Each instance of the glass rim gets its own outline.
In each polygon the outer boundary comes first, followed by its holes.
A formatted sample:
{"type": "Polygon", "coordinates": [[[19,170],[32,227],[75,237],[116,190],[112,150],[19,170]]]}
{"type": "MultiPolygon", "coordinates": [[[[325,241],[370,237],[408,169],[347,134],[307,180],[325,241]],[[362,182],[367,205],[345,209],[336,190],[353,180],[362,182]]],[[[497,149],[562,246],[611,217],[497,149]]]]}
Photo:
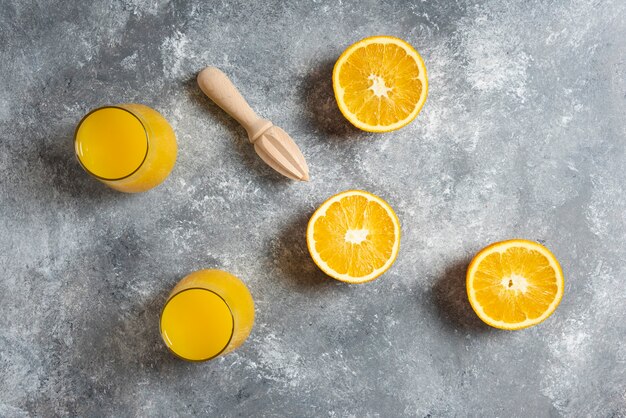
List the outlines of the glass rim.
{"type": "Polygon", "coordinates": [[[191,362],[205,362],[213,359],[223,354],[230,344],[235,332],[235,317],[229,304],[223,297],[216,292],[212,290],[201,287],[191,287],[179,291],[169,297],[160,313],[159,322],[159,332],[164,343],[168,350],[177,357],[183,360],[191,362]],[[183,356],[173,350],[164,338],[162,324],[163,315],[169,303],[177,296],[184,292],[188,291],[191,290],[203,290],[214,294],[224,302],[229,312],[232,322],[232,326],[230,335],[224,347],[214,355],[201,359],[190,359],[183,356]]]}
{"type": "Polygon", "coordinates": [[[147,158],[150,146],[148,130],[140,117],[130,110],[122,107],[124,105],[106,105],[94,109],[81,118],[74,132],[74,152],[77,159],[82,168],[89,174],[98,179],[106,181],[117,181],[125,179],[136,173],[144,164],[147,158]],[[130,173],[124,176],[115,178],[108,178],[96,174],[85,166],[76,150],[78,131],[86,119],[94,113],[107,108],[119,109],[129,113],[140,123],[145,134],[146,144],[146,151],[144,157],[137,167],[130,173]]]}

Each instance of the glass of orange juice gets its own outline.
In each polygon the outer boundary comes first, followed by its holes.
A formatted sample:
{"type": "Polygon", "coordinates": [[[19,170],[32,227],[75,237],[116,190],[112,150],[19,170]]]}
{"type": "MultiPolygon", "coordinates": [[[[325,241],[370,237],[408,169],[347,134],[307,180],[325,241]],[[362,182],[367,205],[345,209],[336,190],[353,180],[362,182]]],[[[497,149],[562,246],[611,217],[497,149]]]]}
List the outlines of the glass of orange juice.
{"type": "Polygon", "coordinates": [[[254,319],[254,303],[250,293],[244,283],[232,274],[221,270],[201,270],[190,274],[181,280],[171,292],[161,314],[160,321],[160,330],[163,340],[170,351],[180,358],[190,361],[205,361],[230,352],[242,345],[252,330],[254,319]]]}
{"type": "Polygon", "coordinates": [[[174,131],[165,119],[155,110],[147,106],[139,104],[121,104],[102,107],[89,112],[78,124],[75,134],[75,152],[80,163],[87,172],[105,184],[119,191],[130,193],[141,192],[151,189],[165,180],[173,168],[176,160],[177,146],[174,131]]]}

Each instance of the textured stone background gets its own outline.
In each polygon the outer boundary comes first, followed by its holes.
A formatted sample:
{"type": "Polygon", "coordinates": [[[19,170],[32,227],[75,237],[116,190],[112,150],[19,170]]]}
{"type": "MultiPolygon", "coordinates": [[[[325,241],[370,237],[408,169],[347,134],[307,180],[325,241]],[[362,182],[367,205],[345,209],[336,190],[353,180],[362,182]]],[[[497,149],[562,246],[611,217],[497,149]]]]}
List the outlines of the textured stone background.
{"type": "Polygon", "coordinates": [[[438,2],[319,1],[287,2],[211,2],[132,0],[117,2],[30,2],[3,0],[0,11],[0,416],[172,416],[176,415],[344,417],[457,416],[626,416],[626,193],[626,3],[621,0],[438,2]],[[355,131],[341,117],[332,98],[331,67],[342,50],[353,42],[376,33],[404,37],[422,53],[429,71],[430,97],[417,121],[395,133],[376,135],[355,131]],[[83,173],[72,155],[72,131],[82,115],[96,106],[122,102],[141,102],[160,110],[177,130],[180,157],[170,178],[159,188],[140,195],[123,195],[106,188],[83,173]],[[541,326],[518,332],[501,332],[482,325],[465,302],[463,275],[469,258],[486,243],[520,236],[545,243],[559,257],[566,275],[565,297],[557,312],[541,326]],[[170,288],[189,271],[209,267],[225,268],[246,281],[256,301],[257,322],[249,341],[237,352],[207,364],[188,364],[171,357],[158,338],[158,313],[170,288]],[[403,223],[401,254],[392,269],[378,281],[362,286],[343,285],[325,277],[309,260],[304,235],[307,218],[326,197],[348,188],[363,188],[390,201],[403,223]],[[313,181],[305,185],[286,181],[266,168],[246,142],[244,130],[200,94],[193,79],[197,71],[210,63],[226,71],[257,110],[292,134],[308,157],[313,181]]]}

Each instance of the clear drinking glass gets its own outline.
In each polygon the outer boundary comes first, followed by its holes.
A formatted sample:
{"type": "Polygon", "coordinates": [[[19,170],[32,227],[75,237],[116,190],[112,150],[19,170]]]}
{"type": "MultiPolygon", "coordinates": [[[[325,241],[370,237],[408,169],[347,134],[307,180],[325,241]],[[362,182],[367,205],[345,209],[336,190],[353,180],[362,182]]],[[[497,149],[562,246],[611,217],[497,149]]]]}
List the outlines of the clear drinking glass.
{"type": "Polygon", "coordinates": [[[177,153],[177,145],[174,131],[165,119],[155,110],[142,104],[120,104],[96,109],[87,114],[78,124],[75,134],[75,153],[82,167],[90,174],[107,185],[117,190],[130,193],[141,192],[151,189],[165,180],[174,166],[177,153]]]}
{"type": "Polygon", "coordinates": [[[249,291],[243,282],[230,273],[220,270],[199,270],[185,277],[172,290],[162,311],[160,321],[160,330],[163,340],[170,351],[180,358],[190,361],[205,361],[230,352],[242,345],[252,330],[254,319],[254,303],[249,291]]]}

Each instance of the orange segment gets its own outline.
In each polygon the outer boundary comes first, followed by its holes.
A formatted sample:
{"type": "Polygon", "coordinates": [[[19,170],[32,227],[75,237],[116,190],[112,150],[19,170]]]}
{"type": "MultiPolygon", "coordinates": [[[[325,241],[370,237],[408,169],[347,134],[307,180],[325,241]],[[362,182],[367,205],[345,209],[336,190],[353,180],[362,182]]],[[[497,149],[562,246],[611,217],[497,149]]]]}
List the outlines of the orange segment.
{"type": "Polygon", "coordinates": [[[564,282],[562,270],[554,255],[545,247],[535,242],[526,240],[511,240],[493,244],[480,251],[470,264],[467,274],[467,289],[469,300],[476,314],[486,323],[497,328],[513,330],[529,327],[540,323],[552,314],[560,302],[563,294],[564,282]]]}
{"type": "Polygon", "coordinates": [[[428,85],[426,70],[423,60],[413,47],[401,39],[387,36],[377,36],[364,39],[349,47],[339,58],[335,65],[333,73],[333,86],[338,106],[345,117],[356,127],[369,132],[386,132],[401,128],[411,122],[420,111],[427,97],[428,85]]]}
{"type": "Polygon", "coordinates": [[[400,234],[400,225],[397,217],[390,205],[377,196],[363,191],[352,190],[333,196],[319,207],[310,219],[307,230],[307,242],[310,253],[315,263],[327,274],[336,279],[352,283],[361,283],[375,279],[386,271],[396,259],[399,248],[400,234]]]}

